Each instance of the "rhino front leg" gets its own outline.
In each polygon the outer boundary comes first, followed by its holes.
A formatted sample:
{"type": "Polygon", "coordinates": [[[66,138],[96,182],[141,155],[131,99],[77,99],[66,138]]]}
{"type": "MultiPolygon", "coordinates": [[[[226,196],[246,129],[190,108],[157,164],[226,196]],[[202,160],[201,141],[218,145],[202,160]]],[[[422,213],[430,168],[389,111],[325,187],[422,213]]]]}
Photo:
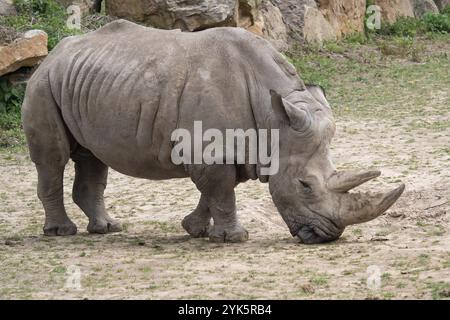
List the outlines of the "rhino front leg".
{"type": "Polygon", "coordinates": [[[201,196],[199,203],[196,209],[190,214],[185,217],[182,222],[183,227],[192,237],[197,238],[204,237],[208,237],[211,226],[211,214],[205,197],[201,196]]]}
{"type": "Polygon", "coordinates": [[[106,211],[104,201],[104,192],[107,183],[108,167],[99,160],[87,149],[81,147],[71,156],[75,163],[75,170],[76,174],[72,194],[74,202],[79,206],[89,219],[89,223],[87,229],[89,233],[97,233],[104,234],[110,232],[118,232],[122,230],[121,224],[109,216],[106,211]]]}
{"type": "Polygon", "coordinates": [[[243,242],[248,240],[248,232],[240,223],[237,218],[235,200],[234,189],[227,199],[222,199],[218,201],[214,198],[210,198],[210,208],[214,222],[214,224],[209,233],[209,240],[215,242],[243,242]]]}
{"type": "Polygon", "coordinates": [[[208,233],[210,241],[217,242],[242,242],[248,240],[248,233],[238,221],[236,213],[235,194],[234,189],[236,185],[236,168],[232,165],[211,165],[198,170],[191,176],[199,189],[213,219],[214,223],[208,233]]]}

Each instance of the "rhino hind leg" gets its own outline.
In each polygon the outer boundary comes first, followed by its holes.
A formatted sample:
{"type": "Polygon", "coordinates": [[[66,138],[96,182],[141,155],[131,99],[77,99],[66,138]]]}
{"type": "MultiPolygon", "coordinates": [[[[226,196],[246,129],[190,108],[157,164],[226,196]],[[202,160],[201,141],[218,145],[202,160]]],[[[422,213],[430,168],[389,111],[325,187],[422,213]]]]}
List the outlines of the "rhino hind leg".
{"type": "Polygon", "coordinates": [[[182,226],[191,236],[195,238],[208,237],[209,235],[209,231],[212,227],[211,222],[211,214],[209,210],[206,198],[202,196],[196,209],[190,214],[185,217],[182,221],[182,226]]]}
{"type": "Polygon", "coordinates": [[[236,185],[236,168],[232,165],[212,165],[201,168],[195,168],[191,174],[191,177],[202,194],[201,198],[204,199],[204,203],[208,208],[214,223],[208,230],[208,235],[211,242],[242,242],[248,240],[248,231],[239,223],[236,213],[236,202],[234,189],[236,185]]]}
{"type": "Polygon", "coordinates": [[[76,150],[72,155],[72,158],[75,163],[75,178],[72,196],[74,201],[86,215],[89,219],[89,223],[87,229],[89,233],[96,233],[103,234],[111,232],[117,232],[122,231],[122,227],[120,223],[109,216],[105,209],[104,198],[104,192],[107,183],[108,167],[99,160],[88,150],[80,146],[76,150]]]}
{"type": "Polygon", "coordinates": [[[77,233],[77,227],[68,217],[64,206],[63,191],[63,183],[64,169],[69,159],[70,149],[70,134],[65,127],[58,108],[50,92],[49,87],[46,81],[37,81],[29,84],[24,103],[22,107],[22,118],[23,126],[30,153],[31,160],[35,163],[38,175],[37,195],[43,205],[45,213],[45,221],[43,229],[45,235],[50,236],[62,236],[73,235],[77,233]]]}
{"type": "Polygon", "coordinates": [[[77,232],[77,227],[69,218],[65,210],[63,196],[63,182],[64,166],[57,166],[46,164],[37,164],[36,166],[38,174],[38,196],[44,206],[45,214],[45,221],[43,231],[46,236],[62,236],[75,235],[77,232]]]}

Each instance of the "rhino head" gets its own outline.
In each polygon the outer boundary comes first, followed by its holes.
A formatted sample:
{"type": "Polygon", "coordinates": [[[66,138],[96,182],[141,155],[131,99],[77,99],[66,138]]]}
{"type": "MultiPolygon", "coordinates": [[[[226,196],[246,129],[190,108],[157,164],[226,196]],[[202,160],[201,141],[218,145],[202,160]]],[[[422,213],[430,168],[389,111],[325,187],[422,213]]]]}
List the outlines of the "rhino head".
{"type": "Polygon", "coordinates": [[[271,96],[273,111],[272,126],[279,128],[279,172],[269,177],[269,188],[274,202],[293,236],[297,236],[303,243],[308,244],[327,242],[339,238],[346,226],[366,222],[378,217],[390,207],[400,196],[405,188],[404,184],[387,193],[349,193],[350,190],[380,175],[380,171],[336,171],[330,157],[330,142],[336,131],[331,109],[321,88],[317,86],[307,86],[305,91],[296,91],[283,98],[276,91],[271,91],[271,96]]]}

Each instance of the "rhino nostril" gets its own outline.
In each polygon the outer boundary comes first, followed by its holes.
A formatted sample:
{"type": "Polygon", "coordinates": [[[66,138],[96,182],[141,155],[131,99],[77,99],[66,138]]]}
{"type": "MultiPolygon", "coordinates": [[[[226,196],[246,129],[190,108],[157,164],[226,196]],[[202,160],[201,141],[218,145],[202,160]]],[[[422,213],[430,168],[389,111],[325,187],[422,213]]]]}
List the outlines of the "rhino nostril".
{"type": "Polygon", "coordinates": [[[297,234],[297,236],[301,241],[302,243],[307,244],[311,244],[318,243],[322,242],[320,237],[316,234],[312,228],[308,226],[302,226],[297,234]]]}
{"type": "Polygon", "coordinates": [[[317,244],[329,242],[335,240],[339,237],[340,233],[339,235],[335,237],[319,235],[317,233],[315,230],[317,228],[313,228],[309,226],[302,226],[297,234],[297,236],[303,244],[317,244]]]}

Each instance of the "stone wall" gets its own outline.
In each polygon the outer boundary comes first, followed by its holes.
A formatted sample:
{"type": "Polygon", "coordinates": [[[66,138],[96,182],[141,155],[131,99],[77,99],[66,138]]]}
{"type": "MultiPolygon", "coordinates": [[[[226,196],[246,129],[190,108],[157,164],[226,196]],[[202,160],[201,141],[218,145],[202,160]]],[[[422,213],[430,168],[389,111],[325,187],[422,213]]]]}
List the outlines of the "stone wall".
{"type": "MultiPolygon", "coordinates": [[[[118,0],[106,0],[107,14],[140,22],[150,26],[168,29],[178,28],[187,31],[196,31],[208,28],[224,26],[241,27],[264,37],[270,41],[279,49],[287,48],[289,42],[298,41],[318,42],[339,39],[347,35],[364,31],[364,20],[366,9],[367,0],[130,0],[126,1],[118,0]]],[[[382,10],[382,22],[393,23],[399,16],[420,17],[427,11],[437,12],[448,4],[450,0],[373,0],[382,10]]]]}

